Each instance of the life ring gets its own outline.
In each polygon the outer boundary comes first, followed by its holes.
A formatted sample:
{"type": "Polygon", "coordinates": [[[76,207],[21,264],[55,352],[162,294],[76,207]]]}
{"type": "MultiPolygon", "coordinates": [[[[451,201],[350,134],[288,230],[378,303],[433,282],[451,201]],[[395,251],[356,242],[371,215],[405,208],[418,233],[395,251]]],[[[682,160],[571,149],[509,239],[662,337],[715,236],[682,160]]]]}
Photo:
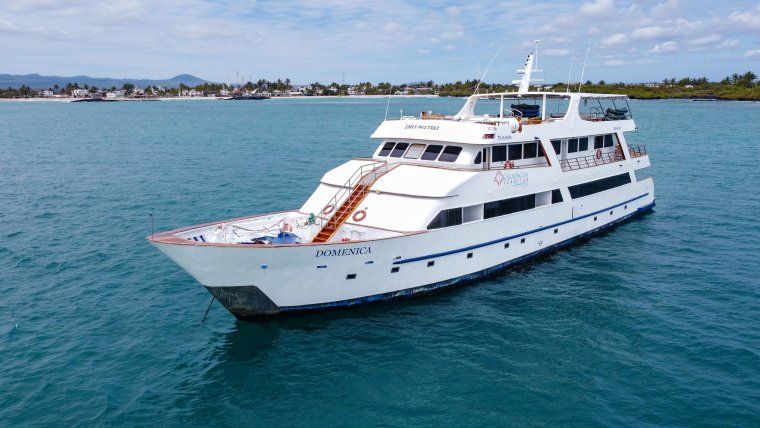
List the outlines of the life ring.
{"type": "Polygon", "coordinates": [[[328,204],[327,207],[326,205],[322,211],[322,214],[326,215],[331,213],[334,209],[335,208],[333,204],[328,204]]]}
{"type": "Polygon", "coordinates": [[[505,161],[504,164],[503,168],[506,169],[512,169],[514,167],[514,163],[511,161],[505,161]]]}
{"type": "Polygon", "coordinates": [[[600,148],[596,150],[596,159],[601,159],[602,155],[602,149],[600,148]]]}
{"type": "Polygon", "coordinates": [[[365,219],[367,214],[365,210],[359,210],[355,212],[352,217],[354,221],[358,222],[363,220],[364,219],[365,219]]]}

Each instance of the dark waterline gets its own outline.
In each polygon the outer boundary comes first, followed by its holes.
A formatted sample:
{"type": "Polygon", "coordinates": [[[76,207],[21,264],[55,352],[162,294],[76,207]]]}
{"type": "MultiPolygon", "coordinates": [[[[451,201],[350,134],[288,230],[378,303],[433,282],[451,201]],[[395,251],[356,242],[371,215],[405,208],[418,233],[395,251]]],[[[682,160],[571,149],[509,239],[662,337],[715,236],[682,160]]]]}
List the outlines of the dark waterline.
{"type": "MultiPolygon", "coordinates": [[[[153,212],[157,230],[301,206],[325,171],[354,156],[367,156],[376,145],[367,138],[384,116],[386,99],[295,99],[250,103],[187,101],[147,103],[0,103],[0,266],[4,274],[0,302],[0,425],[146,424],[471,425],[760,425],[760,247],[758,183],[760,104],[739,102],[631,101],[639,131],[628,135],[631,142],[646,144],[652,156],[657,212],[529,265],[449,291],[411,300],[256,323],[239,322],[216,304],[204,324],[200,323],[211,295],[145,241],[153,212]]],[[[390,113],[457,112],[462,99],[392,99],[390,113]]]]}

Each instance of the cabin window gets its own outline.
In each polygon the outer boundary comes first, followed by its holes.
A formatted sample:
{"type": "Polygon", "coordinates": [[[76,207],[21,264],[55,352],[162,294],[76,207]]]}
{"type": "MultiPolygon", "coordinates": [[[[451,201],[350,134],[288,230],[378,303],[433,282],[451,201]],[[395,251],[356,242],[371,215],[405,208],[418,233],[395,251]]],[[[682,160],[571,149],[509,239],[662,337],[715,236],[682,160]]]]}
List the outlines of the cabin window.
{"type": "Polygon", "coordinates": [[[428,230],[458,225],[462,224],[462,207],[456,208],[443,210],[438,213],[435,218],[431,221],[427,227],[428,230]]]}
{"type": "Polygon", "coordinates": [[[391,151],[395,144],[394,142],[386,142],[381,149],[378,154],[378,156],[386,157],[391,151]]]}
{"type": "Polygon", "coordinates": [[[524,196],[485,203],[484,206],[484,218],[486,219],[509,214],[530,209],[535,208],[536,204],[536,195],[534,194],[524,196]]]}
{"type": "Polygon", "coordinates": [[[506,146],[502,145],[500,146],[493,146],[492,151],[492,162],[502,162],[506,161],[507,157],[506,156],[506,146]]]}
{"type": "Polygon", "coordinates": [[[531,158],[535,158],[537,155],[538,150],[538,146],[537,143],[533,142],[534,143],[525,143],[524,145],[523,152],[523,158],[527,159],[531,158]]]}
{"type": "Polygon", "coordinates": [[[578,138],[568,139],[568,153],[574,153],[578,151],[578,138]]]}
{"type": "Polygon", "coordinates": [[[538,148],[538,157],[545,157],[545,153],[543,147],[543,145],[539,142],[537,142],[538,148]]]}
{"type": "Polygon", "coordinates": [[[430,160],[432,161],[436,159],[441,151],[442,151],[443,146],[441,145],[428,145],[421,157],[422,160],[430,160]]]}
{"type": "Polygon", "coordinates": [[[508,154],[508,159],[511,160],[517,160],[522,159],[522,144],[516,144],[512,145],[509,145],[508,154]]]}
{"type": "Polygon", "coordinates": [[[614,139],[612,134],[608,134],[604,136],[604,147],[612,147],[614,144],[614,139]]]}
{"type": "Polygon", "coordinates": [[[399,158],[404,154],[409,145],[408,143],[397,143],[390,155],[390,157],[399,158]]]}
{"type": "Polygon", "coordinates": [[[594,149],[599,149],[603,147],[604,140],[604,136],[600,136],[602,135],[598,136],[595,136],[594,139],[594,149]]]}
{"type": "Polygon", "coordinates": [[[409,148],[404,156],[404,158],[409,159],[418,159],[424,151],[424,150],[426,146],[425,144],[412,144],[409,148]]]}
{"type": "Polygon", "coordinates": [[[551,143],[553,147],[556,154],[559,155],[561,152],[561,140],[551,140],[551,143]]]}
{"type": "Polygon", "coordinates": [[[482,155],[483,154],[479,151],[474,160],[474,164],[479,165],[477,164],[481,164],[482,155]]]}
{"type": "Polygon", "coordinates": [[[462,147],[456,146],[446,146],[441,154],[438,159],[439,161],[446,162],[455,162],[462,150],[462,147]]]}
{"type": "Polygon", "coordinates": [[[552,191],[552,199],[551,204],[563,202],[563,197],[562,199],[561,191],[558,189],[556,189],[552,191]]]}
{"type": "Polygon", "coordinates": [[[588,137],[583,137],[579,139],[578,146],[578,151],[584,151],[588,150],[588,137]]]}
{"type": "Polygon", "coordinates": [[[628,173],[618,175],[609,177],[602,179],[576,185],[568,187],[572,198],[579,198],[611,189],[631,183],[630,176],[628,173]]]}

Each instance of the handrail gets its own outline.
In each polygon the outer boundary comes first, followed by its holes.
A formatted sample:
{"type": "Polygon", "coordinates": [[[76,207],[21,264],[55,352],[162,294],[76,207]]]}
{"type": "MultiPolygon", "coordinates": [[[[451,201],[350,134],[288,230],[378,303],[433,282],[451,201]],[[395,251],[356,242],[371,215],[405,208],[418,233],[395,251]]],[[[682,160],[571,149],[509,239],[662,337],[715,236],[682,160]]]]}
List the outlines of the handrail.
{"type": "Polygon", "coordinates": [[[355,189],[365,177],[372,175],[372,179],[370,183],[378,179],[380,169],[384,169],[383,173],[387,172],[388,164],[386,161],[380,161],[362,165],[348,178],[346,182],[325,205],[317,217],[319,225],[322,228],[325,224],[329,225],[336,215],[340,208],[339,203],[347,192],[348,198],[343,204],[349,204],[353,202],[352,196],[355,189]],[[332,210],[327,217],[325,212],[332,204],[332,210]],[[365,174],[365,168],[369,170],[365,174]]]}
{"type": "Polygon", "coordinates": [[[631,146],[629,144],[629,152],[632,158],[633,157],[637,157],[644,156],[648,155],[645,145],[641,145],[631,146]]]}
{"type": "MultiPolygon", "coordinates": [[[[581,169],[626,160],[619,148],[621,146],[616,146],[616,150],[613,152],[600,153],[600,156],[593,155],[585,156],[562,160],[561,165],[563,171],[569,171],[581,169]]],[[[642,145],[638,145],[634,146],[629,146],[629,152],[631,158],[643,156],[647,155],[646,147],[642,145]]]]}

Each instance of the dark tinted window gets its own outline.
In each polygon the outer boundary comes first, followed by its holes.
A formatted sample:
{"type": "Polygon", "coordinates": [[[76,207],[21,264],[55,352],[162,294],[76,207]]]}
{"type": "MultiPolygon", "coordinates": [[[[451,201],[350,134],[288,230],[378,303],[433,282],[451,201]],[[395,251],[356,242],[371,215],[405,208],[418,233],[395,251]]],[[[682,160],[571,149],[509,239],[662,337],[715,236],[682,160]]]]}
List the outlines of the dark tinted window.
{"type": "Polygon", "coordinates": [[[492,149],[492,162],[502,162],[506,160],[506,146],[494,146],[492,149]]]}
{"type": "Polygon", "coordinates": [[[614,141],[613,136],[612,134],[608,134],[604,136],[604,147],[611,147],[614,145],[614,141]]]}
{"type": "Polygon", "coordinates": [[[378,156],[387,156],[391,151],[395,143],[393,142],[386,142],[378,154],[378,156]]]}
{"type": "Polygon", "coordinates": [[[536,143],[538,144],[538,157],[545,157],[545,153],[543,147],[544,146],[540,143],[536,143]]]}
{"type": "Polygon", "coordinates": [[[568,142],[568,153],[574,153],[578,151],[578,139],[569,139],[568,142]]]}
{"type": "Polygon", "coordinates": [[[527,159],[530,158],[535,158],[537,155],[538,147],[537,143],[533,142],[535,143],[525,143],[524,146],[524,150],[523,157],[527,159]]]}
{"type": "Polygon", "coordinates": [[[410,145],[407,143],[397,143],[395,147],[392,151],[389,157],[393,157],[397,158],[401,157],[408,147],[410,145]]]}
{"type": "Polygon", "coordinates": [[[458,146],[446,146],[440,156],[438,160],[444,162],[455,162],[462,150],[462,148],[458,146]]]}
{"type": "Polygon", "coordinates": [[[444,146],[438,145],[428,145],[421,157],[422,160],[434,160],[437,158],[443,147],[444,146]]]}
{"type": "Polygon", "coordinates": [[[509,145],[508,152],[509,156],[508,159],[511,160],[517,160],[522,159],[522,144],[516,144],[514,145],[509,145]]]}
{"type": "Polygon", "coordinates": [[[576,185],[569,187],[571,197],[575,199],[621,186],[630,183],[630,177],[628,173],[622,174],[602,179],[576,185]]]}
{"type": "Polygon", "coordinates": [[[603,147],[603,143],[604,137],[602,136],[595,136],[594,139],[594,149],[598,149],[603,147]]]}
{"type": "Polygon", "coordinates": [[[486,219],[504,215],[529,209],[535,208],[535,194],[520,197],[507,199],[486,203],[484,205],[484,218],[486,219]]]}
{"type": "Polygon", "coordinates": [[[583,137],[579,139],[578,150],[579,151],[584,151],[588,150],[588,137],[583,137]]]}
{"type": "Polygon", "coordinates": [[[479,151],[475,158],[474,163],[476,164],[480,164],[481,162],[482,157],[482,153],[480,152],[479,151]]]}
{"type": "Polygon", "coordinates": [[[559,140],[552,140],[551,143],[553,147],[556,154],[559,155],[561,152],[561,141],[559,140]]]}
{"type": "Polygon", "coordinates": [[[431,221],[427,227],[427,229],[434,229],[462,224],[462,207],[458,208],[450,209],[440,211],[438,215],[431,221]]]}
{"type": "Polygon", "coordinates": [[[563,202],[563,199],[561,193],[559,189],[556,189],[552,191],[552,199],[551,203],[553,204],[556,203],[563,202]]]}

